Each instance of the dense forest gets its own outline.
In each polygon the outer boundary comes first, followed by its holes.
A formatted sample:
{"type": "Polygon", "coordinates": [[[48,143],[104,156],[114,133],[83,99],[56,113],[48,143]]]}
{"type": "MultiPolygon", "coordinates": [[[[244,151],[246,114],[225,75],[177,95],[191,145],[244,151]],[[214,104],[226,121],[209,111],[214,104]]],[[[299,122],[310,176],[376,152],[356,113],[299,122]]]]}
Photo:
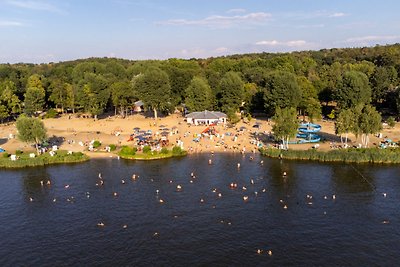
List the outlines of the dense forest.
{"type": "Polygon", "coordinates": [[[358,109],[361,114],[371,109],[379,111],[383,115],[398,116],[400,112],[400,44],[360,48],[332,49],[286,53],[264,53],[237,55],[216,58],[184,60],[180,59],[135,61],[111,58],[92,58],[58,63],[38,64],[0,64],[0,120],[11,119],[24,112],[29,115],[38,114],[43,111],[77,112],[86,113],[96,116],[113,111],[125,116],[135,101],[142,100],[148,110],[168,113],[179,107],[185,107],[190,111],[205,110],[219,110],[227,113],[230,118],[234,120],[240,110],[244,114],[265,113],[270,116],[274,115],[277,109],[294,108],[297,114],[308,115],[311,119],[323,116],[338,118],[341,112],[358,109]]]}

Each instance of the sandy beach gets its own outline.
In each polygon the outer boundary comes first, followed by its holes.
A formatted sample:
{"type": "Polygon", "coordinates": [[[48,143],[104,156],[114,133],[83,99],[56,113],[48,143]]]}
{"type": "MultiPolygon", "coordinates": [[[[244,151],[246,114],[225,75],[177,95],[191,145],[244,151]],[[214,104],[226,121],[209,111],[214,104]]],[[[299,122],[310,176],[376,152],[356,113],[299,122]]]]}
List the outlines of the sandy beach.
{"type": "MultiPolygon", "coordinates": [[[[186,123],[181,115],[175,114],[160,118],[155,122],[154,118],[146,117],[141,114],[136,114],[123,119],[117,116],[110,116],[106,118],[97,120],[89,118],[79,118],[69,115],[64,115],[59,118],[42,120],[52,141],[57,140],[60,148],[66,150],[77,152],[79,151],[87,153],[90,157],[115,157],[115,154],[104,152],[105,146],[112,144],[119,146],[128,145],[133,145],[133,142],[128,140],[135,127],[145,131],[151,130],[153,136],[157,138],[164,129],[170,133],[168,137],[171,148],[180,140],[183,144],[184,149],[191,153],[252,152],[257,153],[257,141],[261,141],[263,145],[275,145],[270,137],[272,123],[265,118],[252,119],[250,123],[240,122],[232,128],[220,125],[215,126],[217,136],[203,136],[198,142],[194,140],[207,126],[193,126],[186,123]],[[88,152],[88,144],[94,140],[99,140],[102,144],[98,152],[88,152]],[[258,128],[252,127],[256,124],[260,125],[258,128]]],[[[33,147],[16,139],[17,131],[14,123],[0,125],[0,147],[11,153],[18,149],[26,152],[35,151],[33,147]]],[[[322,126],[320,134],[326,141],[319,143],[319,149],[325,151],[340,145],[340,138],[334,134],[334,122],[322,120],[315,122],[322,126]]],[[[370,136],[370,147],[377,145],[386,138],[396,141],[400,140],[400,128],[398,124],[392,129],[385,127],[381,132],[383,137],[370,136]]],[[[296,144],[289,147],[293,149],[309,149],[316,144],[296,144]]],[[[350,144],[357,146],[360,142],[354,135],[349,134],[350,144]]]]}

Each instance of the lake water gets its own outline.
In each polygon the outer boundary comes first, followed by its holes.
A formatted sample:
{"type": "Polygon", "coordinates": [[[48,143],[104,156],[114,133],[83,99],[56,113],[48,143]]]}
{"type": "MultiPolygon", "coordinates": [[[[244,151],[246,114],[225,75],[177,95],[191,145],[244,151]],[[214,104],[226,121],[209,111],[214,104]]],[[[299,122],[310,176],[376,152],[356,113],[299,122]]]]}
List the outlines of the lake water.
{"type": "Polygon", "coordinates": [[[54,166],[16,170],[0,170],[0,266],[262,266],[396,266],[400,259],[400,166],[323,164],[295,161],[282,161],[256,157],[251,161],[247,155],[192,155],[184,158],[145,162],[137,162],[113,159],[93,160],[83,164],[54,166]],[[97,186],[100,172],[104,182],[104,186],[97,186]],[[231,182],[239,184],[237,189],[228,188],[231,182]],[[132,174],[140,175],[138,179],[132,180],[132,174]],[[51,180],[51,186],[46,185],[46,180],[51,180]],[[195,173],[195,179],[191,179],[191,172],[195,173]],[[245,202],[243,196],[249,196],[245,202]],[[212,157],[212,164],[207,163],[212,157]]]}

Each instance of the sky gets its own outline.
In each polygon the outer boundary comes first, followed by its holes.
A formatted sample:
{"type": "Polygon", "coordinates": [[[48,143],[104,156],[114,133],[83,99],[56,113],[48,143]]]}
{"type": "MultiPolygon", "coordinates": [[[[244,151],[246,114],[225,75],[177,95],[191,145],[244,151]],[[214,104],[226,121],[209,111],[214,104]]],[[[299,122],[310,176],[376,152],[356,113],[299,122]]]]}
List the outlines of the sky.
{"type": "Polygon", "coordinates": [[[92,57],[112,57],[137,60],[179,58],[203,58],[235,54],[263,52],[287,52],[328,48],[359,47],[400,43],[400,0],[394,0],[157,0],[0,0],[0,63],[43,63],[64,61],[92,57]]]}

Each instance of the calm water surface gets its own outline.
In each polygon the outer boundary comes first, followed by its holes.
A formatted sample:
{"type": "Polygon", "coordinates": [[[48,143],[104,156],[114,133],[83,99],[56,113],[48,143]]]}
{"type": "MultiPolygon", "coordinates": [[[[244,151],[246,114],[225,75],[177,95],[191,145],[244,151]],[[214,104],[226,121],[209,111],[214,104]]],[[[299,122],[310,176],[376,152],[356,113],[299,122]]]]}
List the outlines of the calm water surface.
{"type": "Polygon", "coordinates": [[[54,166],[19,170],[0,170],[0,266],[285,266],[396,266],[400,259],[400,166],[344,165],[272,160],[265,158],[261,166],[259,156],[252,161],[240,155],[213,155],[213,165],[208,164],[209,155],[195,155],[180,159],[146,162],[135,162],[115,159],[95,160],[83,164],[54,166]],[[105,182],[104,186],[95,186],[99,181],[99,172],[105,182]],[[238,188],[233,190],[228,187],[231,182],[238,183],[238,188]],[[51,186],[41,186],[41,181],[51,180],[51,186]],[[131,178],[134,173],[140,176],[135,182],[131,178]],[[98,222],[103,222],[106,226],[98,227],[98,222]],[[182,188],[181,192],[176,189],[178,183],[182,188]],[[191,179],[191,171],[196,175],[195,179],[191,179]],[[248,202],[243,201],[243,196],[248,196],[248,202]],[[261,254],[256,253],[258,249],[264,250],[261,254]],[[282,172],[288,172],[284,178],[282,172]],[[238,170],[237,163],[242,164],[238,170]]]}

